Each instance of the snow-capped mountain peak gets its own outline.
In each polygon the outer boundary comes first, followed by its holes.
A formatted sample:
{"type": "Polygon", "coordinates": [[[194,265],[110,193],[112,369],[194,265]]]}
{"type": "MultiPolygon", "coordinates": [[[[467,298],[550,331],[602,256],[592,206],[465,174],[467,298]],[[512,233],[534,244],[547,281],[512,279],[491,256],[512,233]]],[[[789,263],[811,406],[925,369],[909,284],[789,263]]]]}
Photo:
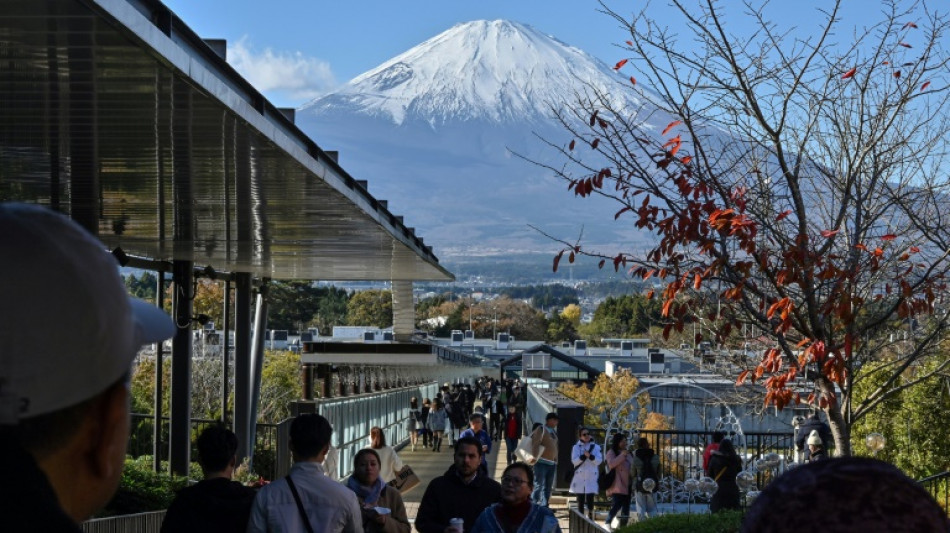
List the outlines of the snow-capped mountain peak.
{"type": "Polygon", "coordinates": [[[352,80],[339,90],[305,105],[301,112],[321,114],[341,110],[390,119],[396,125],[415,119],[436,126],[445,122],[477,120],[500,123],[540,119],[550,117],[550,106],[565,99],[565,85],[574,85],[577,79],[602,86],[620,79],[610,68],[587,54],[527,25],[504,20],[480,20],[457,25],[352,80]]]}

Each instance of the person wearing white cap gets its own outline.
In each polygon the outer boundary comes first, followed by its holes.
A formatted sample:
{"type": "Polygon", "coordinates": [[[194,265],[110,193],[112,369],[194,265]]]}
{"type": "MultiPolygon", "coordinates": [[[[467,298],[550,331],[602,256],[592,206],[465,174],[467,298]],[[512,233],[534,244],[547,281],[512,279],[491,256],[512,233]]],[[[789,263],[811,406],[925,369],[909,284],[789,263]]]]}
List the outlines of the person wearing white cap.
{"type": "Polygon", "coordinates": [[[809,451],[809,457],[808,462],[813,462],[829,458],[824,448],[823,441],[818,431],[816,430],[812,430],[807,439],[807,443],[809,451]]]}
{"type": "Polygon", "coordinates": [[[129,432],[129,379],[132,360],[142,346],[172,337],[175,325],[160,308],[128,297],[114,258],[97,239],[68,218],[44,207],[0,202],[0,362],[0,470],[7,480],[0,489],[0,500],[4,504],[3,529],[11,531],[80,531],[78,525],[109,501],[120,480],[129,432]]]}

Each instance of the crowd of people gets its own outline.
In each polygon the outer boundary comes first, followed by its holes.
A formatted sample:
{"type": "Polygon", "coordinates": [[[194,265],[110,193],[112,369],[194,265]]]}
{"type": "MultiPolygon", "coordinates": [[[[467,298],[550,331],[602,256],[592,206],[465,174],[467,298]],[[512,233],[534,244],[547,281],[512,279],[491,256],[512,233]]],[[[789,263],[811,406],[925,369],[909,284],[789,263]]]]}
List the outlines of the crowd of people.
{"type": "MultiPolygon", "coordinates": [[[[114,259],[94,236],[63,215],[38,206],[0,202],[0,278],[0,300],[17,304],[0,306],[0,469],[9,480],[0,487],[5,531],[79,533],[79,525],[108,502],[120,482],[130,427],[130,367],[140,347],[172,337],[176,326],[160,308],[128,297],[114,259]],[[49,322],[57,324],[59,335],[23,335],[49,322]]],[[[179,493],[165,515],[165,531],[340,532],[408,533],[410,524],[400,492],[386,482],[402,465],[379,428],[371,432],[371,445],[354,455],[352,476],[340,483],[327,473],[333,427],[320,414],[302,414],[290,424],[290,446],[294,462],[288,474],[255,491],[232,481],[238,443],[235,434],[224,428],[208,428],[197,438],[198,457],[205,479],[179,493]]],[[[414,522],[420,533],[559,532],[561,528],[548,506],[558,461],[558,415],[552,412],[531,432],[526,451],[518,444],[526,397],[518,384],[479,380],[475,387],[445,385],[432,402],[412,402],[417,436],[438,451],[445,433],[454,442],[453,459],[445,474],[428,483],[414,522]],[[492,479],[483,466],[494,441],[506,441],[507,466],[499,482],[492,479]],[[517,451],[529,455],[533,466],[518,459],[517,451]],[[475,413],[476,398],[481,395],[483,411],[475,413]]],[[[764,489],[743,519],[742,532],[950,531],[946,513],[919,484],[888,463],[865,458],[827,458],[829,439],[816,415],[801,425],[799,448],[807,454],[807,463],[778,477],[764,489]]],[[[628,451],[628,436],[618,432],[605,455],[581,427],[571,453],[571,491],[578,495],[580,510],[590,512],[595,481],[603,475],[613,506],[608,517],[626,521],[633,494],[640,514],[654,513],[659,457],[641,437],[634,452],[628,451]]],[[[737,507],[737,491],[733,487],[741,462],[731,441],[723,436],[704,455],[704,466],[720,487],[714,510],[737,507]]]]}

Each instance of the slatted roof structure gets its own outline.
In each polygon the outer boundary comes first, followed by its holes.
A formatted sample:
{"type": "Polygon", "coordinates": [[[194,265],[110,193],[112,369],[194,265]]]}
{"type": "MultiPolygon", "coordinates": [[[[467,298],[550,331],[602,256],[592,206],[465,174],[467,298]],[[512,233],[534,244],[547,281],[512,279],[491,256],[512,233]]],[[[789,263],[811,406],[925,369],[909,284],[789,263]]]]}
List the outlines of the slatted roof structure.
{"type": "Polygon", "coordinates": [[[334,280],[452,280],[452,275],[440,266],[430,247],[377,199],[301,131],[159,1],[147,0],[10,0],[0,14],[0,199],[46,204],[70,215],[112,247],[120,246],[127,254],[165,260],[186,260],[222,271],[249,272],[256,277],[334,280]]]}
{"type": "MultiPolygon", "coordinates": [[[[392,281],[397,326],[412,333],[411,281],[454,279],[419,236],[367,190],[367,183],[350,177],[331,152],[324,151],[293,124],[293,112],[276,108],[225,62],[223,42],[204,42],[158,0],[7,0],[0,11],[0,200],[42,204],[67,214],[138,265],[172,273],[176,286],[191,287],[194,272],[226,273],[235,282],[234,423],[244,454],[253,437],[263,347],[259,342],[252,355],[250,330],[252,278],[392,281]]],[[[191,297],[176,290],[175,319],[180,326],[173,342],[170,447],[171,469],[180,474],[187,473],[190,451],[191,297]]],[[[267,314],[259,294],[258,319],[267,314]]]]}

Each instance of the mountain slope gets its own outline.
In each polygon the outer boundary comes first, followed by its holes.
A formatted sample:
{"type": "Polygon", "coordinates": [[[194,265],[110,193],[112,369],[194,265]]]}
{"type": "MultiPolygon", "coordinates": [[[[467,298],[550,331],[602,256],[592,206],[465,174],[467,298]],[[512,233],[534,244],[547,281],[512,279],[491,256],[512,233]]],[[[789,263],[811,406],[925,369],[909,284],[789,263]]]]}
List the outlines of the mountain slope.
{"type": "MultiPolygon", "coordinates": [[[[599,246],[610,251],[621,245],[628,249],[650,237],[636,232],[631,224],[612,220],[619,205],[603,198],[576,199],[550,172],[515,155],[559,165],[557,155],[542,139],[563,145],[572,139],[552,118],[552,108],[568,105],[588,85],[613,95],[615,107],[626,106],[634,112],[649,102],[649,95],[631,90],[630,85],[607,66],[588,55],[526,25],[505,21],[477,21],[458,25],[353,79],[339,90],[311,102],[298,111],[297,123],[325,149],[341,151],[340,162],[355,177],[368,180],[375,197],[388,200],[393,212],[403,214],[442,258],[537,251],[546,262],[558,245],[529,227],[530,223],[557,237],[574,241],[583,230],[587,246],[599,246]]],[[[665,125],[670,117],[656,112],[649,120],[665,125]]]]}

